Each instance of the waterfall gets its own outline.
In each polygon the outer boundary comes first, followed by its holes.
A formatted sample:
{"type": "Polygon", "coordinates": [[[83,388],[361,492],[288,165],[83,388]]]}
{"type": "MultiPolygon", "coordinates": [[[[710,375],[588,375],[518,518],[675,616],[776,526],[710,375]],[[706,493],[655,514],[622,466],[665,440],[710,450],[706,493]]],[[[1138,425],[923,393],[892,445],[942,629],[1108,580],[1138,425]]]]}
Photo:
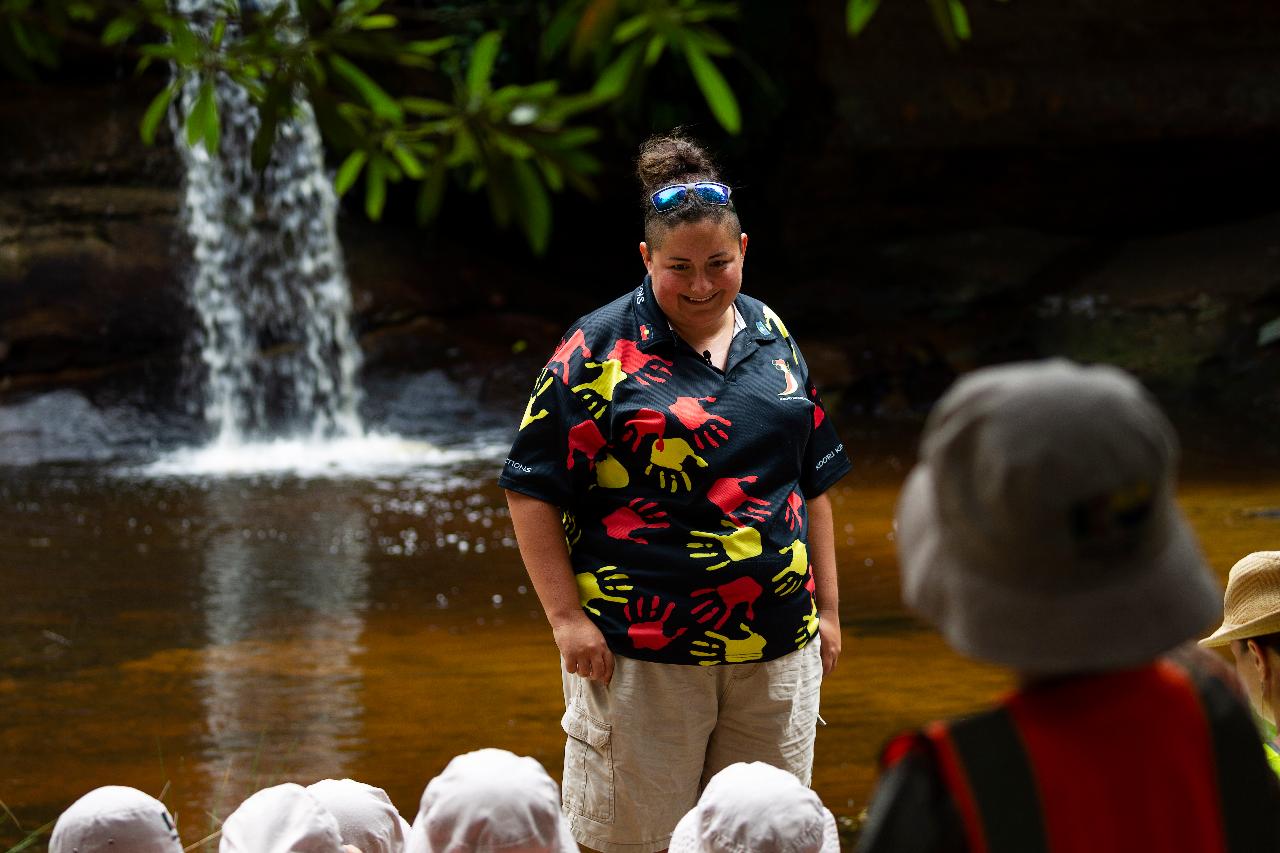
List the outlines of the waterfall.
{"type": "MultiPolygon", "coordinates": [[[[218,446],[237,446],[280,437],[313,441],[363,436],[356,379],[362,358],[350,327],[351,297],[335,226],[336,196],[324,169],[323,150],[314,114],[305,99],[299,99],[293,117],[281,121],[269,165],[260,173],[251,166],[251,146],[260,122],[248,92],[228,79],[218,79],[216,90],[222,130],[219,155],[211,156],[203,145],[187,146],[183,123],[198,94],[198,82],[188,78],[178,95],[172,117],[175,142],[186,171],[182,216],[194,252],[189,284],[192,303],[199,318],[198,345],[204,377],[204,414],[218,446]]],[[[177,0],[175,8],[199,25],[219,7],[218,0],[177,0]]]]}

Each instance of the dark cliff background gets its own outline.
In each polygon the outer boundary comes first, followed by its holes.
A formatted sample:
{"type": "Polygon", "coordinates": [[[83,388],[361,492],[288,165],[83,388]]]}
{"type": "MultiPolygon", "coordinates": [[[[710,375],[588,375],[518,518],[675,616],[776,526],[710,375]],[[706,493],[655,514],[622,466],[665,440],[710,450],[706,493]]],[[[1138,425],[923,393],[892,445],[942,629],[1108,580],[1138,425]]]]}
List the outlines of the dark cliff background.
{"type": "MultiPolygon", "coordinates": [[[[833,408],[847,417],[919,418],[955,374],[984,363],[1057,354],[1120,365],[1137,373],[1184,419],[1224,419],[1266,437],[1280,412],[1280,346],[1266,324],[1280,318],[1280,7],[1265,0],[1075,0],[972,3],[973,40],[954,53],[941,43],[923,2],[888,2],[862,37],[846,36],[841,3],[746,3],[736,39],[759,67],[732,80],[744,105],[745,132],[730,139],[707,116],[671,114],[718,152],[751,238],[745,287],[774,305],[800,340],[833,408]]],[[[186,249],[177,211],[182,172],[167,138],[151,149],[138,140],[137,121],[164,76],[133,78],[129,62],[88,48],[40,84],[4,83],[0,96],[0,412],[71,391],[90,409],[150,411],[160,442],[197,428],[190,368],[192,317],[183,291],[186,249]]],[[[516,401],[568,322],[639,281],[639,213],[630,167],[639,136],[624,146],[602,145],[598,200],[560,195],[549,254],[535,259],[517,233],[495,231],[480,200],[451,189],[439,224],[426,232],[411,225],[411,200],[392,195],[387,222],[371,225],[351,199],[339,225],[353,287],[370,407],[404,377],[439,370],[467,394],[501,407],[516,401]]]]}

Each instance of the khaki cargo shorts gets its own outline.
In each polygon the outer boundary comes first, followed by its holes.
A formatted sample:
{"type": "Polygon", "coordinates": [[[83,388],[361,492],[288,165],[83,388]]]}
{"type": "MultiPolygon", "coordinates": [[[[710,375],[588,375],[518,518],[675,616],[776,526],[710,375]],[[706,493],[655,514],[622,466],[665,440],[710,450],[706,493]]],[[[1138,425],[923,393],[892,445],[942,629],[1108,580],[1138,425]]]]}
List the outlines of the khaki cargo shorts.
{"type": "Polygon", "coordinates": [[[704,785],[718,771],[737,761],[762,761],[791,772],[805,785],[810,784],[822,672],[819,637],[815,636],[806,648],[770,662],[706,667],[652,663],[616,656],[614,676],[608,686],[562,671],[566,710],[561,722],[567,738],[562,788],[564,808],[578,843],[605,853],[652,853],[666,848],[677,821],[694,806],[704,785]]]}

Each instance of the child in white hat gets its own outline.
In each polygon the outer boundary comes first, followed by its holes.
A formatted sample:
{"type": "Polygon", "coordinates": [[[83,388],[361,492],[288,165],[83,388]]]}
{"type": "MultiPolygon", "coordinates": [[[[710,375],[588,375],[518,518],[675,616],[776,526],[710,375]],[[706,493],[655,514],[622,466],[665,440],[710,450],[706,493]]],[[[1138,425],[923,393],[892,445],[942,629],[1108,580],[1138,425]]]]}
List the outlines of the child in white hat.
{"type": "Polygon", "coordinates": [[[1229,645],[1236,663],[1236,671],[1262,730],[1265,753],[1271,769],[1280,776],[1280,744],[1276,732],[1280,702],[1280,551],[1253,552],[1237,562],[1230,571],[1224,599],[1224,618],[1221,627],[1212,635],[1200,641],[1202,646],[1210,648],[1229,645]]]}
{"type": "Polygon", "coordinates": [[[963,378],[944,395],[926,421],[919,459],[898,500],[897,534],[904,603],[936,626],[956,652],[1010,669],[1019,686],[994,707],[962,719],[934,722],[890,742],[881,758],[884,770],[857,847],[863,853],[900,850],[1085,853],[1202,853],[1209,850],[1258,853],[1280,849],[1280,789],[1266,767],[1247,713],[1228,686],[1165,660],[1166,654],[1197,635],[1218,616],[1219,594],[1175,500],[1176,435],[1152,398],[1131,376],[1113,368],[1050,361],[985,368],[963,378]]]}
{"type": "Polygon", "coordinates": [[[802,785],[793,774],[761,762],[739,763],[728,766],[713,776],[700,796],[697,805],[678,822],[670,842],[670,853],[828,853],[838,853],[840,846],[834,817],[812,790],[802,785]]]}
{"type": "Polygon", "coordinates": [[[499,749],[482,749],[455,757],[426,787],[410,835],[407,853],[498,853],[503,850],[524,853],[575,853],[579,850],[561,810],[560,789],[536,760],[499,749]]]}
{"type": "Polygon", "coordinates": [[[410,827],[397,810],[383,789],[350,779],[325,779],[307,786],[306,790],[322,804],[337,820],[343,842],[359,848],[363,853],[403,853],[410,827]]]}
{"type": "Polygon", "coordinates": [[[287,783],[258,791],[243,802],[222,824],[219,853],[362,853],[357,847],[343,844],[337,819],[300,785],[287,783]]]}
{"type": "Polygon", "coordinates": [[[165,806],[158,800],[134,788],[122,786],[104,786],[91,791],[72,804],[57,820],[50,840],[49,853],[182,853],[182,847],[174,820],[165,806]]]}

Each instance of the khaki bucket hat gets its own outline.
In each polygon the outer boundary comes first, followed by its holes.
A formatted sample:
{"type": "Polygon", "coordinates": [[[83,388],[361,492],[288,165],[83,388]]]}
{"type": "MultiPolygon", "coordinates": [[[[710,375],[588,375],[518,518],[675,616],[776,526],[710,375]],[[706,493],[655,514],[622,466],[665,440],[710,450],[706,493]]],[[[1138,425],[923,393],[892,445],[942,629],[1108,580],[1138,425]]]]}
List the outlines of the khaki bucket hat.
{"type": "Polygon", "coordinates": [[[1038,674],[1101,671],[1140,665],[1204,631],[1221,613],[1216,585],[1175,502],[1176,435],[1154,401],[1135,379],[1119,369],[1052,360],[981,369],[961,379],[943,396],[926,422],[918,464],[908,477],[898,505],[896,538],[901,560],[903,597],[907,606],[937,626],[954,649],[967,656],[1038,674]]]}
{"type": "Polygon", "coordinates": [[[1280,551],[1263,551],[1249,554],[1237,562],[1230,571],[1225,594],[1225,612],[1222,626],[1210,636],[1199,642],[1206,647],[1224,646],[1234,640],[1261,636],[1280,631],[1280,551]]]}

